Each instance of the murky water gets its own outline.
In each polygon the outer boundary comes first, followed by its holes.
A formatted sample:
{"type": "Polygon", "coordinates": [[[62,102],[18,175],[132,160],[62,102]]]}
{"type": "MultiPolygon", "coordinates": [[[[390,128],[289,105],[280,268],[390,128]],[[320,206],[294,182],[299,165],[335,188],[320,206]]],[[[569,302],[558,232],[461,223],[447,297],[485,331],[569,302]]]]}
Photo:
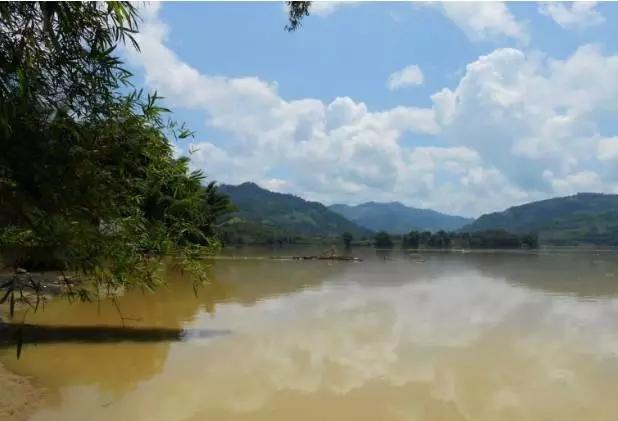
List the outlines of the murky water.
{"type": "MultiPolygon", "coordinates": [[[[372,250],[353,250],[365,258],[362,263],[310,261],[220,260],[213,265],[212,283],[194,295],[190,284],[178,278],[155,294],[130,293],[118,300],[125,325],[215,331],[222,333],[178,342],[60,343],[25,347],[21,360],[15,359],[15,350],[0,350],[0,362],[13,372],[36,377],[50,391],[45,407],[34,415],[33,420],[463,420],[616,420],[618,411],[618,253],[553,253],[549,254],[489,253],[408,255],[398,251],[378,255],[372,250]]],[[[112,304],[74,304],[58,301],[48,303],[43,312],[28,315],[27,321],[55,325],[122,325],[112,304]]]]}

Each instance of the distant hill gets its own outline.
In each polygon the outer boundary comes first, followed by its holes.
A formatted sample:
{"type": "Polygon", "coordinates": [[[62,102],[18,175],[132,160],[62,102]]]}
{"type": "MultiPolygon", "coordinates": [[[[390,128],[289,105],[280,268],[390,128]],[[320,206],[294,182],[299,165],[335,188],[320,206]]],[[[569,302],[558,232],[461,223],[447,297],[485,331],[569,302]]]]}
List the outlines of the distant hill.
{"type": "Polygon", "coordinates": [[[492,213],[483,215],[472,223],[462,228],[461,231],[472,232],[486,230],[503,229],[514,233],[539,232],[541,242],[556,244],[590,243],[595,244],[610,244],[615,236],[618,240],[618,195],[594,193],[580,193],[575,195],[544,200],[513,207],[501,212],[492,213]]]}
{"type": "Polygon", "coordinates": [[[406,206],[398,202],[385,203],[369,202],[354,206],[335,204],[328,208],[352,221],[371,230],[378,231],[382,230],[392,233],[407,233],[413,229],[435,231],[440,230],[451,231],[456,230],[473,221],[472,219],[444,214],[428,209],[420,209],[406,206]]]}
{"type": "Polygon", "coordinates": [[[555,220],[539,230],[539,238],[544,244],[563,245],[590,244],[614,246],[618,246],[618,209],[606,212],[577,214],[572,216],[555,220]]]}
{"type": "Polygon", "coordinates": [[[254,236],[264,236],[269,234],[307,236],[337,236],[347,231],[353,234],[357,238],[364,236],[372,236],[370,230],[359,226],[317,202],[311,202],[290,194],[277,193],[262,188],[254,183],[247,182],[237,186],[229,185],[219,185],[220,192],[229,195],[231,200],[238,209],[238,211],[229,216],[226,222],[226,226],[235,226],[238,231],[254,236]]]}

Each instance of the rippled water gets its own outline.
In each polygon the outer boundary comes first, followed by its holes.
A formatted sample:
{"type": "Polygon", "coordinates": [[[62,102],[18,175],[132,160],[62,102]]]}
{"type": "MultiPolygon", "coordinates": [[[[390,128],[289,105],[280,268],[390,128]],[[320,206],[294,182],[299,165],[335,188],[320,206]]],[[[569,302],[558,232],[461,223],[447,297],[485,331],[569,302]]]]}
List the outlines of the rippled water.
{"type": "MultiPolygon", "coordinates": [[[[616,420],[618,415],[618,255],[612,253],[433,253],[429,254],[381,253],[366,249],[353,251],[366,259],[361,263],[316,261],[218,260],[213,265],[212,283],[195,295],[189,282],[172,278],[169,285],[155,294],[130,293],[118,300],[126,325],[211,330],[228,333],[178,342],[91,344],[60,343],[25,347],[21,360],[16,360],[14,350],[0,350],[0,362],[13,372],[34,376],[50,391],[45,407],[34,415],[33,420],[450,420],[616,420]]],[[[118,314],[111,304],[73,304],[57,301],[48,303],[44,311],[27,317],[27,321],[55,325],[78,324],[121,325],[118,314]]]]}

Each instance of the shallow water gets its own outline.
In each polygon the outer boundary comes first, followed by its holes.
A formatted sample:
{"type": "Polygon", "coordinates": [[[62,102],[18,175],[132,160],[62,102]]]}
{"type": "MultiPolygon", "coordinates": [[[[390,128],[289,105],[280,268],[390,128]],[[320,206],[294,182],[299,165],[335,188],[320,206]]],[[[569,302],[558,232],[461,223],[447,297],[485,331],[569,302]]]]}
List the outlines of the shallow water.
{"type": "MultiPolygon", "coordinates": [[[[33,420],[316,420],[616,420],[618,408],[618,253],[429,253],[377,252],[369,249],[353,249],[354,254],[363,256],[364,262],[276,261],[265,259],[218,260],[213,263],[212,281],[195,296],[190,283],[176,276],[156,294],[130,293],[118,299],[125,326],[175,328],[228,333],[175,342],[59,343],[25,347],[20,360],[15,359],[15,349],[0,350],[0,363],[15,373],[34,377],[50,391],[45,406],[33,416],[33,420]]],[[[43,312],[27,315],[27,322],[55,325],[123,325],[112,303],[74,305],[60,300],[47,303],[43,312]]],[[[312,251],[274,250],[271,254],[308,254],[312,251]]],[[[265,251],[242,250],[242,254],[267,255],[265,251]]]]}

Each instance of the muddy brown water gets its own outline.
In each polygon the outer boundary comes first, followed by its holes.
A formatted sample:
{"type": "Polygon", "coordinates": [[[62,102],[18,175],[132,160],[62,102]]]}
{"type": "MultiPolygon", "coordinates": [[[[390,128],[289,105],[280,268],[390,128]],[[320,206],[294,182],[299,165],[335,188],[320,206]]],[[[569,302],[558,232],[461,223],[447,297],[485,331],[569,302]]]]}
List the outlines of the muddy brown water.
{"type": "MultiPolygon", "coordinates": [[[[0,348],[0,363],[13,374],[32,378],[47,391],[45,402],[31,415],[33,420],[418,420],[616,420],[618,414],[618,254],[614,252],[587,252],[407,253],[354,249],[363,262],[292,261],[257,258],[270,255],[311,254],[315,251],[244,249],[225,253],[252,257],[213,261],[211,283],[194,295],[191,284],[177,275],[153,295],[133,291],[117,299],[126,327],[228,332],[221,335],[186,336],[181,341],[55,342],[25,346],[18,361],[12,348],[0,348]]],[[[48,302],[43,311],[25,315],[28,323],[53,326],[123,326],[112,303],[80,304],[57,300],[48,302]]]]}

